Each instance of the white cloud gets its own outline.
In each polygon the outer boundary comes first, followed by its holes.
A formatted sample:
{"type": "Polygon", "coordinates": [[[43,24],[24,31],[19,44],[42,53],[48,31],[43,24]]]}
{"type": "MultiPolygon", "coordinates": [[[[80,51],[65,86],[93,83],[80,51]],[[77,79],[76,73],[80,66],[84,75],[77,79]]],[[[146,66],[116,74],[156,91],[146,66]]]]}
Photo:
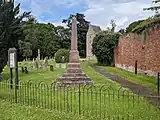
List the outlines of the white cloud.
{"type": "Polygon", "coordinates": [[[143,8],[145,8],[151,6],[152,2],[149,0],[86,0],[86,5],[88,5],[88,9],[84,12],[85,15],[87,20],[91,21],[92,24],[100,25],[102,28],[103,29],[110,25],[110,20],[112,19],[116,20],[117,28],[123,27],[123,28],[127,26],[130,23],[136,20],[142,19],[147,17],[151,15],[154,12],[144,11],[143,12],[143,8]]]}
{"type": "Polygon", "coordinates": [[[66,28],[67,28],[66,24],[65,24],[60,21],[61,22],[55,22],[57,23],[53,22],[52,23],[53,25],[58,26],[62,26],[66,28]]]}
{"type": "Polygon", "coordinates": [[[43,23],[48,24],[46,23],[51,23],[55,26],[64,26],[62,27],[67,28],[67,25],[64,23],[62,23],[62,20],[61,20],[57,22],[55,22],[51,20],[43,20],[39,19],[38,21],[39,23],[43,23]]]}
{"type": "MultiPolygon", "coordinates": [[[[75,10],[71,8],[77,6],[77,5],[86,9],[83,13],[85,14],[87,20],[91,22],[91,24],[99,25],[103,29],[110,25],[110,20],[112,19],[116,20],[117,28],[118,29],[122,27],[124,28],[125,27],[130,23],[136,20],[142,19],[152,15],[153,12],[147,11],[143,11],[143,8],[149,7],[152,5],[152,1],[150,0],[15,0],[16,2],[20,2],[25,4],[25,6],[31,10],[32,14],[38,18],[40,22],[53,22],[56,25],[61,25],[65,26],[61,22],[61,20],[57,17],[58,19],[55,21],[60,21],[60,22],[54,22],[53,21],[56,17],[54,13],[54,8],[59,7],[63,10],[65,11],[65,9],[70,9],[70,12],[75,13],[80,12],[75,10]],[[52,18],[44,18],[47,20],[44,20],[43,15],[45,13],[50,13],[48,14],[52,16],[52,18]]],[[[67,14],[64,16],[69,16],[70,13],[67,14]]],[[[25,10],[27,9],[25,8],[21,8],[25,10]]],[[[59,16],[64,17],[59,14],[59,16]]]]}

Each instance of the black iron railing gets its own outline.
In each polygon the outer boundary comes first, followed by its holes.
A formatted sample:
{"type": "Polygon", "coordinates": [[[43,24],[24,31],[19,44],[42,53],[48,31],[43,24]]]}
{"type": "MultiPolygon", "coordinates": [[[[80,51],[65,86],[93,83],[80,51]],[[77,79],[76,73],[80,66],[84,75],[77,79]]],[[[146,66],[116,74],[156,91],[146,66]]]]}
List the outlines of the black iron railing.
{"type": "Polygon", "coordinates": [[[64,87],[56,87],[54,83],[50,85],[45,84],[41,81],[39,84],[31,82],[32,81],[26,82],[19,82],[18,89],[14,89],[17,87],[10,88],[10,81],[2,81],[0,84],[0,99],[14,103],[19,103],[24,105],[59,111],[69,113],[75,115],[81,115],[89,119],[97,120],[101,119],[114,120],[156,120],[160,119],[160,109],[159,111],[160,103],[160,96],[140,96],[133,93],[129,90],[121,87],[118,89],[109,85],[102,85],[86,86],[64,87]],[[150,103],[155,103],[154,105],[150,103]]]}

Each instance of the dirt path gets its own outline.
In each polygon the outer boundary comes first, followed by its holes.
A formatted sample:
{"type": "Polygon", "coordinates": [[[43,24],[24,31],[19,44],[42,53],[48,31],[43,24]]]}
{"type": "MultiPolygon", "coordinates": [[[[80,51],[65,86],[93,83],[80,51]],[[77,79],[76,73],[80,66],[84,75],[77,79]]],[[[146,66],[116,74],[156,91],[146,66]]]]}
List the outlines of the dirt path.
{"type": "Polygon", "coordinates": [[[90,66],[97,72],[98,72],[104,76],[118,83],[123,87],[128,88],[134,93],[140,96],[141,96],[145,97],[148,101],[157,106],[160,108],[160,96],[156,96],[158,95],[151,89],[147,87],[143,86],[142,85],[131,82],[117,75],[112,75],[111,73],[107,72],[99,67],[98,67],[94,65],[90,66]]]}

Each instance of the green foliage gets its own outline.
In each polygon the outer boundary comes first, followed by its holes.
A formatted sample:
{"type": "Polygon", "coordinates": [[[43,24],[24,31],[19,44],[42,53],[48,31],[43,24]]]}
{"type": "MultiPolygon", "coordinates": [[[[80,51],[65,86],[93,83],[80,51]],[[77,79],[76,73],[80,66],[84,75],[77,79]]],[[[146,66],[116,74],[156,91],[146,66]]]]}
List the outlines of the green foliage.
{"type": "MultiPolygon", "coordinates": [[[[40,49],[41,51],[41,56],[45,57],[46,56],[54,56],[54,55],[58,50],[58,49],[62,48],[69,49],[70,45],[70,32],[68,28],[63,28],[65,27],[59,26],[55,27],[53,24],[49,23],[48,24],[38,23],[36,22],[35,18],[31,17],[24,23],[23,24],[23,31],[24,39],[20,40],[23,41],[25,43],[30,43],[31,45],[31,47],[30,47],[33,52],[32,57],[37,57],[37,50],[40,49]]],[[[20,46],[23,48],[29,49],[25,47],[25,44],[24,44],[20,46]]],[[[24,51],[21,51],[23,56],[24,53],[25,55],[24,51]]]]}
{"type": "Polygon", "coordinates": [[[20,40],[19,41],[19,47],[21,48],[19,48],[23,54],[22,55],[22,56],[28,58],[26,57],[31,57],[32,55],[32,49],[31,51],[32,44],[29,42],[24,42],[20,40]]]}
{"type": "MultiPolygon", "coordinates": [[[[159,27],[160,23],[160,15],[158,11],[160,8],[160,6],[154,6],[149,8],[145,8],[142,10],[149,10],[154,11],[157,13],[155,15],[139,22],[137,25],[133,26],[131,30],[128,30],[138,34],[142,33],[144,30],[145,34],[146,32],[147,34],[150,29],[154,29],[155,27],[159,27]]],[[[160,2],[159,0],[153,0],[153,3],[157,3],[160,2]]]]}
{"type": "Polygon", "coordinates": [[[114,32],[115,30],[116,25],[115,20],[111,20],[110,25],[111,23],[112,29],[111,27],[111,32],[114,32]]]}
{"type": "Polygon", "coordinates": [[[125,32],[125,29],[121,29],[118,31],[121,35],[125,34],[126,30],[125,32]]]}
{"type": "MultiPolygon", "coordinates": [[[[159,11],[158,11],[160,8],[159,4],[158,6],[148,7],[150,8],[145,8],[142,10],[148,10],[155,11],[156,14],[159,14],[159,11]]],[[[152,2],[156,4],[160,2],[160,0],[153,0],[152,2]]]]}
{"type": "Polygon", "coordinates": [[[126,29],[126,33],[132,32],[134,28],[141,24],[144,20],[138,20],[140,21],[136,21],[130,24],[126,29]]]}
{"type": "Polygon", "coordinates": [[[148,33],[150,30],[151,29],[153,29],[160,26],[160,17],[155,15],[155,16],[148,17],[147,19],[136,21],[130,24],[126,29],[126,33],[132,32],[135,33],[139,34],[143,32],[143,31],[148,33]]]}
{"type": "Polygon", "coordinates": [[[71,14],[68,19],[64,19],[62,22],[67,24],[67,25],[70,29],[71,31],[72,25],[71,27],[72,23],[72,17],[74,16],[76,17],[78,22],[77,24],[77,28],[78,42],[78,47],[79,53],[81,57],[86,57],[86,36],[89,26],[89,22],[85,20],[85,18],[84,14],[76,13],[76,15],[73,15],[71,14]]]}
{"type": "Polygon", "coordinates": [[[150,29],[151,28],[155,28],[155,27],[160,25],[160,17],[150,17],[145,20],[140,24],[133,29],[132,32],[137,33],[138,33],[138,34],[143,32],[144,31],[148,32],[150,29]]]}
{"type": "Polygon", "coordinates": [[[60,49],[56,52],[55,57],[56,64],[57,63],[62,63],[62,58],[64,55],[64,60],[65,64],[67,62],[69,62],[69,50],[64,49],[60,49]]]}
{"type": "MultiPolygon", "coordinates": [[[[143,20],[136,21],[130,24],[126,29],[126,33],[133,32],[139,34],[143,32],[144,31],[145,33],[149,31],[151,29],[156,28],[154,27],[159,27],[160,23],[160,15],[158,11],[160,8],[160,6],[154,6],[152,7],[142,9],[144,10],[148,10],[155,11],[156,13],[155,15],[143,20]]],[[[159,3],[160,1],[160,0],[153,0],[153,3],[159,3]]]]}
{"type": "Polygon", "coordinates": [[[97,57],[98,63],[98,64],[103,65],[112,65],[113,63],[114,53],[114,49],[118,43],[118,41],[120,34],[118,33],[111,32],[105,31],[103,32],[102,32],[97,35],[96,36],[93,40],[92,49],[93,54],[97,57]]]}
{"type": "Polygon", "coordinates": [[[65,28],[61,26],[57,26],[56,28],[55,26],[55,32],[58,38],[58,42],[60,46],[60,48],[69,49],[71,45],[71,33],[69,28],[65,28]]]}
{"type": "Polygon", "coordinates": [[[23,31],[21,28],[21,25],[22,19],[29,16],[30,12],[25,12],[21,15],[19,15],[20,9],[19,11],[20,5],[19,3],[14,9],[14,3],[10,2],[3,2],[3,4],[1,0],[0,5],[0,72],[1,74],[2,70],[6,64],[7,62],[8,57],[8,52],[7,52],[9,48],[13,47],[18,48],[18,40],[21,39],[21,35],[23,31]]]}

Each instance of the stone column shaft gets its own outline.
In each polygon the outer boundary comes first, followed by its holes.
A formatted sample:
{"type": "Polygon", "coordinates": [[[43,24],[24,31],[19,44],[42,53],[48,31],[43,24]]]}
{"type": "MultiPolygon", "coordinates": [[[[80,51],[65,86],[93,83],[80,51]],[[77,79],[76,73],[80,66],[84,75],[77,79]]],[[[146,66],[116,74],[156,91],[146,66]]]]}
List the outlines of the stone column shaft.
{"type": "Polygon", "coordinates": [[[77,50],[77,21],[75,17],[73,17],[72,20],[72,31],[71,44],[71,50],[77,50]]]}

